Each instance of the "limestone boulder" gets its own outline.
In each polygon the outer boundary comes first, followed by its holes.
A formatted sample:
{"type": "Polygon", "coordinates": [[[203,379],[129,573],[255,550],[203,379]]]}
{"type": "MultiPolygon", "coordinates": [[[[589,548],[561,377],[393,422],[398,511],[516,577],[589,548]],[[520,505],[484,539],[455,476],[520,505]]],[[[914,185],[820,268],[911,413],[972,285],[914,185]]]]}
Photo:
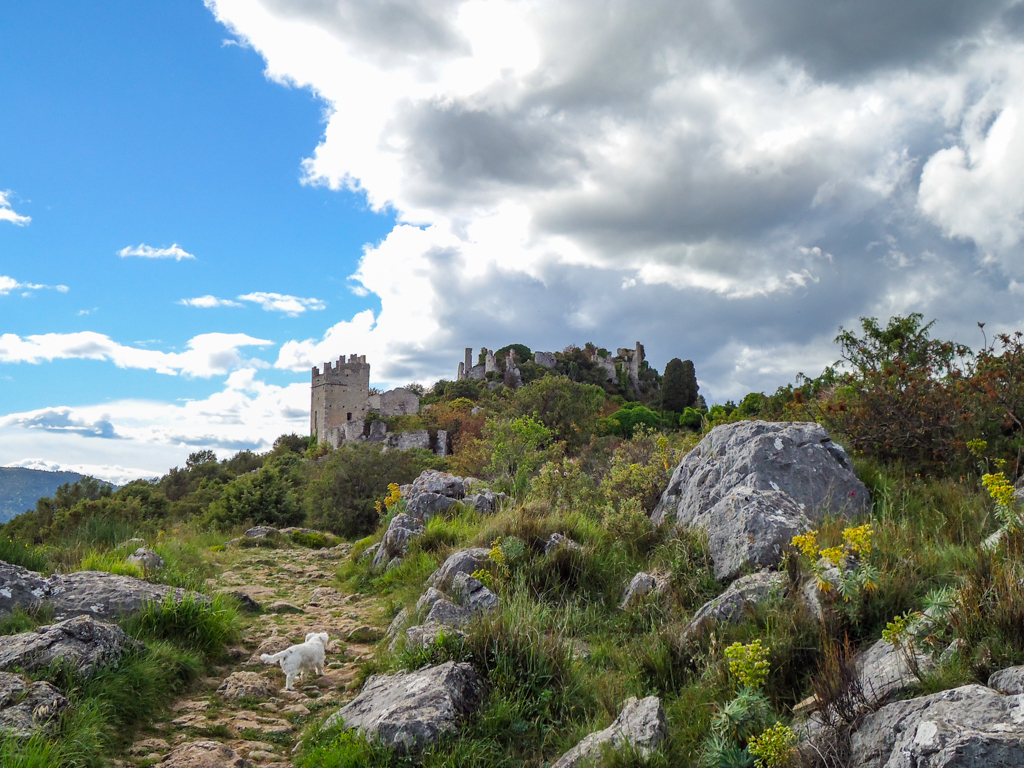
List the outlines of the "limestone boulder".
{"type": "Polygon", "coordinates": [[[499,606],[499,597],[477,579],[465,573],[459,573],[453,578],[450,591],[457,601],[459,605],[467,609],[474,614],[487,614],[496,611],[499,606]]]}
{"type": "Polygon", "coordinates": [[[443,591],[448,589],[456,574],[461,573],[471,574],[485,566],[489,561],[489,548],[471,548],[453,553],[445,561],[427,580],[427,585],[443,591]]]}
{"type": "Polygon", "coordinates": [[[434,604],[447,597],[441,592],[433,587],[429,587],[426,591],[418,600],[415,607],[417,614],[424,614],[430,610],[434,604]]]}
{"type": "Polygon", "coordinates": [[[417,753],[438,740],[442,735],[456,731],[464,718],[477,710],[483,702],[485,687],[484,681],[469,664],[450,661],[440,665],[428,666],[412,672],[371,676],[355,699],[327,719],[326,728],[339,724],[347,730],[356,729],[372,740],[376,740],[401,755],[417,753]]]}
{"type": "Polygon", "coordinates": [[[467,637],[465,632],[454,627],[437,624],[423,624],[408,628],[406,635],[406,646],[414,648],[424,648],[436,642],[443,636],[447,638],[456,638],[464,641],[467,637]]]}
{"type": "Polygon", "coordinates": [[[51,625],[41,626],[31,631],[12,635],[0,636],[0,670],[18,669],[27,672],[34,672],[58,661],[71,665],[83,675],[90,675],[102,667],[116,663],[125,654],[143,649],[142,644],[124,633],[118,626],[99,622],[88,616],[80,616],[51,625]]]}
{"type": "Polygon", "coordinates": [[[866,716],[851,737],[849,765],[853,768],[973,768],[977,766],[1007,767],[1024,765],[1024,696],[1003,694],[981,685],[968,685],[927,696],[891,703],[866,716]]]}
{"type": "Polygon", "coordinates": [[[458,500],[444,495],[433,493],[420,493],[407,502],[405,513],[417,521],[425,523],[432,517],[458,503],[458,500]]]}
{"type": "Polygon", "coordinates": [[[255,526],[245,531],[244,536],[250,538],[257,539],[261,539],[273,536],[279,533],[277,528],[269,526],[255,526]]]}
{"type": "Polygon", "coordinates": [[[255,672],[245,671],[231,673],[218,687],[217,694],[223,699],[234,702],[244,698],[267,699],[277,694],[277,688],[267,679],[255,672]]]}
{"type": "MultiPolygon", "coordinates": [[[[920,682],[909,657],[909,652],[900,650],[883,640],[879,640],[856,656],[854,662],[858,677],[858,682],[868,702],[881,703],[906,692],[920,682]]],[[[931,657],[918,653],[914,666],[923,674],[935,667],[931,657]]]]}
{"type": "Polygon", "coordinates": [[[31,610],[37,608],[43,600],[49,597],[53,591],[51,581],[38,573],[19,566],[0,561],[0,615],[11,612],[17,605],[26,610],[31,610]]]}
{"type": "Polygon", "coordinates": [[[713,620],[725,623],[736,623],[742,621],[749,607],[753,607],[773,598],[781,597],[785,589],[787,580],[785,575],[777,572],[762,571],[742,577],[733,582],[725,592],[701,606],[696,612],[683,632],[684,637],[700,630],[705,623],[713,620]]]}
{"type": "Polygon", "coordinates": [[[407,552],[412,539],[422,534],[424,529],[423,525],[412,517],[401,512],[391,520],[382,540],[374,555],[371,567],[375,570],[379,570],[385,567],[394,558],[403,556],[407,552]]]}
{"type": "Polygon", "coordinates": [[[0,671],[0,739],[9,736],[28,738],[40,732],[53,732],[59,720],[59,716],[69,705],[67,698],[55,687],[47,682],[31,682],[17,675],[0,671]]]}
{"type": "Polygon", "coordinates": [[[617,718],[608,728],[590,734],[553,764],[552,768],[581,768],[587,766],[599,765],[603,749],[617,750],[630,746],[646,757],[661,744],[667,734],[667,721],[658,697],[650,696],[639,700],[634,697],[629,698],[617,718]]]}
{"type": "Polygon", "coordinates": [[[402,608],[394,617],[385,633],[385,637],[394,641],[398,636],[402,628],[409,619],[411,614],[408,608],[402,608]]]}
{"type": "Polygon", "coordinates": [[[636,603],[643,597],[653,592],[657,594],[663,594],[670,586],[668,577],[662,574],[650,574],[641,571],[635,575],[625,589],[620,606],[621,610],[626,610],[636,603]]]}
{"type": "Polygon", "coordinates": [[[459,500],[465,496],[465,489],[464,478],[446,472],[430,469],[426,469],[410,485],[402,486],[401,490],[406,499],[411,499],[416,496],[425,493],[435,494],[459,500]]]}
{"type": "Polygon", "coordinates": [[[147,573],[155,572],[165,567],[165,562],[162,557],[152,550],[144,547],[138,547],[134,553],[127,558],[127,562],[137,564],[147,573]]]}
{"type": "Polygon", "coordinates": [[[122,615],[136,613],[152,603],[159,603],[170,597],[179,603],[187,597],[203,603],[210,603],[210,598],[205,595],[163,585],[150,583],[140,579],[97,571],[82,571],[63,575],[58,574],[50,577],[51,593],[45,602],[53,607],[56,619],[61,620],[80,615],[90,615],[97,619],[110,620],[122,615]]]}
{"type": "Polygon", "coordinates": [[[554,369],[558,363],[554,353],[538,351],[534,353],[534,363],[548,369],[554,369]]]}
{"type": "Polygon", "coordinates": [[[564,549],[576,552],[583,552],[583,547],[579,543],[560,533],[552,533],[545,543],[544,550],[545,555],[549,555],[559,549],[564,549]]]}
{"type": "Polygon", "coordinates": [[[442,598],[432,605],[423,622],[426,625],[434,625],[452,627],[463,627],[469,624],[472,619],[472,614],[469,609],[458,604],[446,598],[442,598]]]}
{"type": "Polygon", "coordinates": [[[1017,666],[1004,669],[997,672],[990,676],[987,683],[988,687],[999,691],[1005,694],[1015,695],[1024,693],[1024,666],[1017,666]]]}
{"type": "Polygon", "coordinates": [[[801,422],[777,423],[758,421],[744,421],[715,427],[678,465],[652,516],[653,522],[692,525],[709,515],[718,503],[733,489],[739,487],[761,491],[776,491],[788,494],[810,521],[816,522],[825,516],[859,512],[867,508],[870,499],[866,488],[856,477],[849,457],[841,447],[833,443],[826,430],[817,424],[801,422]]]}
{"type": "Polygon", "coordinates": [[[463,502],[465,505],[470,506],[478,512],[482,514],[489,514],[497,511],[507,502],[508,498],[507,494],[500,492],[495,492],[485,488],[473,494],[466,496],[463,502]]]}
{"type": "Polygon", "coordinates": [[[240,756],[227,744],[206,740],[184,743],[171,751],[159,765],[163,768],[248,768],[253,764],[240,756]]]}
{"type": "Polygon", "coordinates": [[[758,490],[741,486],[733,488],[704,515],[694,519],[692,525],[706,530],[716,578],[723,581],[732,579],[752,568],[774,568],[781,562],[784,547],[789,544],[794,536],[809,529],[810,525],[807,517],[793,499],[785,492],[773,490],[758,490]]]}

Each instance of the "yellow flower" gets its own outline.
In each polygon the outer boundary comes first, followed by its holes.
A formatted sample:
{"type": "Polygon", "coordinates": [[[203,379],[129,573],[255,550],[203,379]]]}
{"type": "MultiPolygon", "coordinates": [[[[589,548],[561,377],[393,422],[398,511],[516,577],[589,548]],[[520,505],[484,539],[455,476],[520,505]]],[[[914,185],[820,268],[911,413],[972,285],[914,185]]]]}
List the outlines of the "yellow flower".
{"type": "Polygon", "coordinates": [[[873,530],[869,523],[861,526],[848,528],[843,531],[842,537],[846,545],[854,552],[865,554],[871,554],[873,530]]]}
{"type": "Polygon", "coordinates": [[[725,649],[725,655],[728,660],[730,673],[744,686],[755,690],[762,686],[769,672],[768,649],[763,647],[761,640],[757,639],[746,645],[736,642],[725,649]]]}
{"type": "Polygon", "coordinates": [[[838,567],[842,562],[846,553],[844,547],[836,546],[827,549],[821,550],[820,555],[833,565],[838,567]]]}
{"type": "Polygon", "coordinates": [[[818,552],[817,545],[817,539],[818,531],[814,530],[805,534],[794,536],[791,542],[792,545],[796,547],[806,556],[813,559],[817,556],[818,552]]]}
{"type": "Polygon", "coordinates": [[[985,474],[982,478],[983,485],[989,492],[992,498],[1000,505],[1006,507],[1012,507],[1015,501],[1014,490],[1013,485],[1009,482],[1003,472],[999,472],[994,474],[985,474]]]}

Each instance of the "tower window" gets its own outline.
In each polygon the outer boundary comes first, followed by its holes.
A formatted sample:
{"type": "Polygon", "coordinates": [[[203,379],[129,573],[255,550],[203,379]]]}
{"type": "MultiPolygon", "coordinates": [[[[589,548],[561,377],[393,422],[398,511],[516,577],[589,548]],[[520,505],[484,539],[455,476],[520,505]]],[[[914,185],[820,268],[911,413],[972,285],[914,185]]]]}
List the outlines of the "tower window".
{"type": "Polygon", "coordinates": [[[352,414],[353,413],[349,412],[347,414],[347,421],[352,421],[352,414]]]}

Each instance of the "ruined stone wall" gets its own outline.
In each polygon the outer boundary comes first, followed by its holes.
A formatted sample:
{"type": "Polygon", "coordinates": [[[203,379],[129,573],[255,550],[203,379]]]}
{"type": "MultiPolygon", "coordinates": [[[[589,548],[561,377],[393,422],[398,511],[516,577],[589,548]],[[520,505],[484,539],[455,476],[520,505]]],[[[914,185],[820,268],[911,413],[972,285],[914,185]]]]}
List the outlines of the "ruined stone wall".
{"type": "Polygon", "coordinates": [[[364,420],[368,412],[370,366],[366,363],[365,356],[351,354],[348,359],[343,356],[339,358],[336,364],[325,363],[323,371],[314,366],[312,371],[310,433],[319,435],[324,438],[331,432],[347,426],[352,422],[364,420]]]}
{"type": "Polygon", "coordinates": [[[420,399],[414,392],[404,388],[397,388],[380,394],[369,396],[369,409],[378,411],[382,417],[387,418],[404,415],[413,415],[419,413],[420,399]]]}

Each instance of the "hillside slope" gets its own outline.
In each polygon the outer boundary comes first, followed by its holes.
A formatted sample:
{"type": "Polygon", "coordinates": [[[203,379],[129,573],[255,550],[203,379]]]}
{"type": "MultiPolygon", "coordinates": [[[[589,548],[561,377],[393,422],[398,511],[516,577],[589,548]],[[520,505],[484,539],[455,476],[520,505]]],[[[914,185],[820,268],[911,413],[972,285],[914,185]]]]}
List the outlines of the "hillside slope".
{"type": "Polygon", "coordinates": [[[84,476],[75,472],[63,471],[58,472],[12,467],[0,467],[0,522],[6,521],[17,515],[34,508],[37,500],[44,496],[51,496],[59,486],[65,483],[74,483],[84,476]]]}

